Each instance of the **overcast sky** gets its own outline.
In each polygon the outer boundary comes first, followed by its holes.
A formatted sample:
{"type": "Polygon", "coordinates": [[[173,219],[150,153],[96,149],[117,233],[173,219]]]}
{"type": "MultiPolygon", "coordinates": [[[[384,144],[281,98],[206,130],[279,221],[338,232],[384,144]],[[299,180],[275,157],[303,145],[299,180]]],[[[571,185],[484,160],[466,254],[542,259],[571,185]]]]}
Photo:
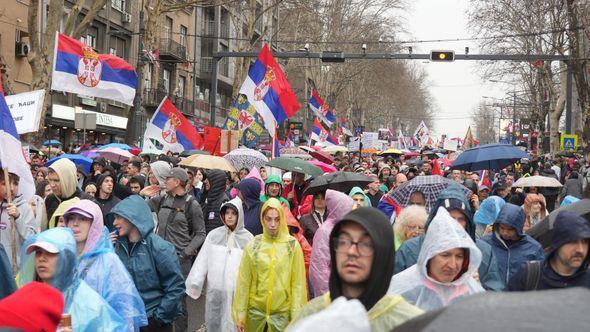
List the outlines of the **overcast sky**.
{"type": "MultiPolygon", "coordinates": [[[[435,127],[430,129],[438,135],[447,134],[453,137],[463,137],[472,121],[470,115],[473,109],[477,106],[484,96],[502,97],[504,93],[500,85],[482,80],[477,69],[479,62],[471,61],[456,61],[451,63],[439,63],[421,62],[420,64],[428,74],[430,81],[429,87],[438,111],[433,115],[435,127]]],[[[467,28],[467,16],[468,0],[416,0],[408,2],[410,6],[406,20],[408,24],[406,28],[411,35],[406,38],[413,40],[424,40],[466,38],[472,37],[467,28]]],[[[416,43],[412,45],[414,53],[428,53],[432,50],[452,50],[460,54],[465,53],[465,47],[469,47],[471,55],[479,52],[476,42],[472,41],[454,42],[416,43]]]]}

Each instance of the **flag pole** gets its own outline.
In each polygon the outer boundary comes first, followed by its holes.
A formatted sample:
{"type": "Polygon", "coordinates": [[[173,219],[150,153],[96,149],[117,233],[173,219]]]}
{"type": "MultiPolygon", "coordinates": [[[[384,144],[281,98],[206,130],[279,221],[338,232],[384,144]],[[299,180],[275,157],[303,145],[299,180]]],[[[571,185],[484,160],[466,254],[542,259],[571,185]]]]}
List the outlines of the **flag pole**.
{"type": "Polygon", "coordinates": [[[271,160],[275,158],[274,157],[276,152],[276,142],[277,130],[275,125],[275,129],[273,134],[272,137],[271,155],[269,159],[271,160]]]}
{"type": "MultiPolygon", "coordinates": [[[[16,238],[16,228],[17,226],[15,220],[12,216],[9,216],[9,221],[11,225],[11,241],[12,249],[11,253],[13,273],[15,277],[18,272],[17,255],[17,250],[18,250],[16,238]]],[[[9,172],[7,168],[3,168],[4,178],[6,190],[6,199],[8,204],[12,204],[12,191],[11,184],[9,180],[9,172]]]]}

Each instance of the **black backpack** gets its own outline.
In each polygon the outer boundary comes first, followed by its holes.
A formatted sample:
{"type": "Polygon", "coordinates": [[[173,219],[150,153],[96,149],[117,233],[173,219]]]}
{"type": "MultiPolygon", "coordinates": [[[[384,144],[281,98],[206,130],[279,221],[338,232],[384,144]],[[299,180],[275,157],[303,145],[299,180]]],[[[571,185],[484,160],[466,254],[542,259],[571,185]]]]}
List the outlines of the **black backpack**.
{"type": "Polygon", "coordinates": [[[538,288],[541,277],[541,261],[528,261],[526,267],[526,282],[524,290],[525,291],[537,290],[538,288]]]}

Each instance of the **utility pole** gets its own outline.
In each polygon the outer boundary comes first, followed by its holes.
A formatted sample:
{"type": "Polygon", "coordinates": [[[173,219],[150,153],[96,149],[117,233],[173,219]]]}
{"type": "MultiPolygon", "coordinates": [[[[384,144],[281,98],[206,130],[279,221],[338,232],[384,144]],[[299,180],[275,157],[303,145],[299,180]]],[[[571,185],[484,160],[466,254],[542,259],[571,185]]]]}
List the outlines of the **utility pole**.
{"type": "Polygon", "coordinates": [[[136,93],[134,101],[134,111],[132,115],[133,126],[132,143],[141,146],[140,138],[143,125],[143,112],[141,98],[141,93],[143,85],[143,67],[144,63],[143,56],[143,37],[145,32],[144,11],[144,1],[142,1],[139,17],[138,56],[136,71],[138,79],[136,89],[136,93]]]}
{"type": "Polygon", "coordinates": [[[516,85],[513,85],[513,99],[512,126],[512,145],[516,145],[516,85]]]}

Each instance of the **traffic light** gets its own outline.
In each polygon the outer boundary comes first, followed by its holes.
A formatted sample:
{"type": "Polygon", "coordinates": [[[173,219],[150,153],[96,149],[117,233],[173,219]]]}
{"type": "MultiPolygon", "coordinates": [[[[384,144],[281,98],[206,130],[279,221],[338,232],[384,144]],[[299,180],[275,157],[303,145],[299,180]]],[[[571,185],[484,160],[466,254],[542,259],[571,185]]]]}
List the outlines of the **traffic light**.
{"type": "Polygon", "coordinates": [[[430,54],[430,60],[433,61],[454,61],[455,55],[454,51],[431,51],[430,54]]]}

